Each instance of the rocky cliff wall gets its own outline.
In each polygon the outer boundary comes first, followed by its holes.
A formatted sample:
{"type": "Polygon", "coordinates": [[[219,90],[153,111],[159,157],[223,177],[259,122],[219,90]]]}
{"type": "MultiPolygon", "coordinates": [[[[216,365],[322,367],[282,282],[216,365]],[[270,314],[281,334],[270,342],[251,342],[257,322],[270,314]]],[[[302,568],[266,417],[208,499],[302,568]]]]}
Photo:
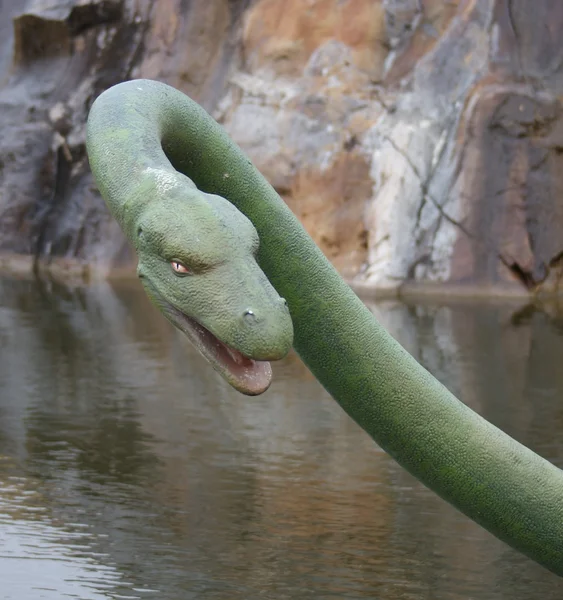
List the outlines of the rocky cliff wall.
{"type": "Polygon", "coordinates": [[[563,23],[563,5],[557,0],[312,0],[52,0],[0,3],[0,261],[5,268],[36,269],[106,276],[130,270],[135,259],[93,185],[84,150],[84,124],[89,106],[103,89],[130,77],[158,78],[187,92],[219,119],[280,193],[336,267],[360,289],[513,293],[563,290],[563,131],[561,104],[563,50],[557,37],[563,23]]]}

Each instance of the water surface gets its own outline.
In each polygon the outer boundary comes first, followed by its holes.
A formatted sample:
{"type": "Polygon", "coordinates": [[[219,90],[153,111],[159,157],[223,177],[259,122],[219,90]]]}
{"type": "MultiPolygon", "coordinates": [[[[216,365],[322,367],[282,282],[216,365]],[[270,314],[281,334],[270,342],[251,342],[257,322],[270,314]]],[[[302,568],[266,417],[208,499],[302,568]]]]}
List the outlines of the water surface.
{"type": "MultiPolygon", "coordinates": [[[[148,303],[136,284],[101,284],[85,289],[6,279],[0,281],[0,598],[23,600],[77,598],[241,599],[366,599],[553,600],[563,597],[563,581],[510,549],[421,486],[390,459],[341,410],[293,355],[275,367],[275,383],[265,395],[252,399],[234,393],[148,303]]],[[[414,306],[388,302],[371,307],[384,324],[425,366],[476,411],[559,466],[563,466],[563,320],[554,313],[511,306],[462,304],[414,306]]]]}

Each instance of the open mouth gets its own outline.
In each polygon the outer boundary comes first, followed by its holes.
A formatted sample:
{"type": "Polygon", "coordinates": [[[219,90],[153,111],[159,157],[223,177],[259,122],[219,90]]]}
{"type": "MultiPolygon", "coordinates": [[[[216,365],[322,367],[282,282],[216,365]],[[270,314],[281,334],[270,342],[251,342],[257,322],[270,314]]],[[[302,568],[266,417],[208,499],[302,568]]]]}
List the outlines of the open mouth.
{"type": "Polygon", "coordinates": [[[170,321],[185,334],[201,353],[224,378],[229,384],[243,394],[253,396],[261,394],[267,390],[272,380],[272,370],[269,361],[256,361],[244,355],[239,351],[228,346],[194,319],[189,317],[173,306],[167,303],[163,311],[170,321]]]}

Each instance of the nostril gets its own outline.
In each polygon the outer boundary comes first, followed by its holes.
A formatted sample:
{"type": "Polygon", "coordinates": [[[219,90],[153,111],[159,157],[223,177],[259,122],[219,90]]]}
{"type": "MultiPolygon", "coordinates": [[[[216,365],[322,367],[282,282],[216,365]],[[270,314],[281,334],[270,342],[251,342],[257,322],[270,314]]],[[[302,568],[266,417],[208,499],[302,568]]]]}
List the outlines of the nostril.
{"type": "Polygon", "coordinates": [[[244,311],[243,316],[244,318],[247,322],[252,323],[256,320],[256,316],[253,310],[249,308],[244,311]]]}
{"type": "Polygon", "coordinates": [[[283,305],[287,308],[288,308],[288,304],[286,299],[284,298],[280,298],[281,301],[283,305]]]}

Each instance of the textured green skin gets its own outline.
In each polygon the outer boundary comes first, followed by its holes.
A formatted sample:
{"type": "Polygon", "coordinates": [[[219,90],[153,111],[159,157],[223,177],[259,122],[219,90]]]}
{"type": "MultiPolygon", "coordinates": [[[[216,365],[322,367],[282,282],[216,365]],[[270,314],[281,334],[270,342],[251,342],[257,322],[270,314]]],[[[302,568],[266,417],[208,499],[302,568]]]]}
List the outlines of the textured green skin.
{"type": "MultiPolygon", "coordinates": [[[[563,575],[563,472],[499,430],[460,402],[393,339],[338,275],[282,200],[225,132],[201,107],[181,93],[161,83],[143,80],[118,84],[100,96],[91,110],[88,127],[88,150],[94,175],[114,214],[133,212],[131,217],[120,216],[126,230],[140,208],[124,205],[124,198],[133,198],[131,176],[148,163],[163,169],[176,169],[190,177],[200,190],[226,198],[253,222],[261,240],[257,261],[277,291],[287,299],[295,331],[294,347],[315,376],[351,417],[367,431],[379,445],[424,484],[502,540],[559,575],[563,575]]],[[[174,226],[176,216],[163,217],[163,228],[174,226]]]]}
{"type": "MultiPolygon", "coordinates": [[[[224,198],[198,190],[190,179],[172,168],[161,149],[159,141],[161,123],[154,120],[148,107],[143,107],[138,98],[113,105],[102,98],[95,103],[88,120],[87,143],[91,165],[101,192],[113,214],[136,249],[139,259],[137,272],[151,300],[173,324],[189,334],[183,314],[195,319],[222,341],[251,358],[262,361],[277,360],[286,355],[293,343],[293,327],[287,304],[278,294],[256,262],[259,239],[252,222],[224,198]],[[171,268],[171,260],[178,260],[190,269],[192,276],[179,277],[171,268]],[[244,315],[249,309],[253,315],[244,315]]],[[[221,371],[219,364],[210,358],[213,365],[231,384],[236,385],[229,371],[221,371]]],[[[173,121],[168,121],[165,126],[174,127],[173,121]]],[[[140,93],[136,85],[130,89],[140,93]]]]}

